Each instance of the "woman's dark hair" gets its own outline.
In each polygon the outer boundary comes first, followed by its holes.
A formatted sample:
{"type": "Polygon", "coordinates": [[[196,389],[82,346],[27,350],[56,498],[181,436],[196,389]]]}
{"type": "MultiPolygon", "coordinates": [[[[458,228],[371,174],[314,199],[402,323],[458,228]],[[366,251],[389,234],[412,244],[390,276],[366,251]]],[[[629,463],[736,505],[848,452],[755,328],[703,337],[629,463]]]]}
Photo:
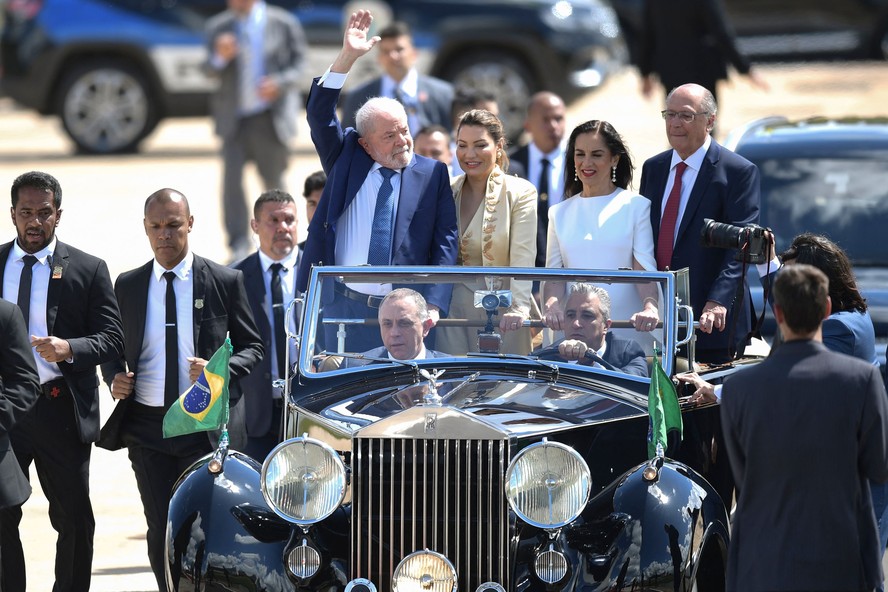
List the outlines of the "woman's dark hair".
{"type": "Polygon", "coordinates": [[[832,312],[847,311],[866,312],[867,305],[857,286],[851,263],[846,254],[839,246],[824,236],[811,233],[804,233],[795,237],[791,245],[780,257],[783,262],[792,261],[796,263],[803,263],[811,265],[821,270],[829,278],[829,295],[832,300],[832,312]]]}
{"type": "Polygon", "coordinates": [[[599,135],[611,153],[620,157],[616,167],[616,186],[626,189],[631,185],[634,167],[630,156],[623,140],[620,135],[609,122],[600,120],[590,120],[575,127],[570,136],[565,155],[565,198],[573,196],[582,190],[582,182],[576,178],[576,170],[573,156],[577,137],[582,134],[591,133],[599,135]]]}

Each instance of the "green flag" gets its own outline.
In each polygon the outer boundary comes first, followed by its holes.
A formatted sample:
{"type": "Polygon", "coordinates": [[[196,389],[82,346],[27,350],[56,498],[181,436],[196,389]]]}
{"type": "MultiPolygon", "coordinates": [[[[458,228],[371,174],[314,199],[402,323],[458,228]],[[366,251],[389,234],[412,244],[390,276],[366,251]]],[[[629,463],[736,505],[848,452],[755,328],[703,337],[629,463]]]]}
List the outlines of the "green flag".
{"type": "Polygon", "coordinates": [[[648,399],[648,409],[650,419],[648,437],[648,459],[654,458],[657,454],[658,444],[661,449],[661,453],[664,454],[667,446],[667,433],[672,430],[678,430],[681,439],[683,432],[683,428],[681,412],[676,392],[673,383],[665,373],[660,363],[659,356],[655,353],[648,399]]]}
{"type": "Polygon", "coordinates": [[[163,434],[164,438],[217,429],[228,421],[229,409],[229,360],[233,349],[229,338],[226,338],[224,344],[214,353],[196,382],[180,396],[167,412],[163,420],[163,434]]]}

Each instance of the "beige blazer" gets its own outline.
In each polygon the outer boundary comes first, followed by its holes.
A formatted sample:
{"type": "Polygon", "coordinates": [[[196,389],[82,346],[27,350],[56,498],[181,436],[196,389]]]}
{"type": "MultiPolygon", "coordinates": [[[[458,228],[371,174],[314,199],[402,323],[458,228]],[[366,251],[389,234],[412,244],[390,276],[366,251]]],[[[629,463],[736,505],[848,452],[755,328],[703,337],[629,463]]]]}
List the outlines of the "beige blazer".
{"type": "MultiPolygon", "coordinates": [[[[477,243],[464,240],[465,229],[460,228],[460,234],[458,262],[463,265],[534,267],[536,254],[537,208],[537,192],[535,186],[527,180],[506,174],[497,165],[489,177],[485,199],[481,232],[481,253],[470,251],[477,243]]],[[[531,310],[531,282],[517,282],[511,288],[513,295],[513,310],[521,310],[526,316],[531,310]]],[[[461,175],[453,179],[451,187],[458,203],[466,175],[461,175]]],[[[510,288],[504,285],[501,289],[510,288]]]]}

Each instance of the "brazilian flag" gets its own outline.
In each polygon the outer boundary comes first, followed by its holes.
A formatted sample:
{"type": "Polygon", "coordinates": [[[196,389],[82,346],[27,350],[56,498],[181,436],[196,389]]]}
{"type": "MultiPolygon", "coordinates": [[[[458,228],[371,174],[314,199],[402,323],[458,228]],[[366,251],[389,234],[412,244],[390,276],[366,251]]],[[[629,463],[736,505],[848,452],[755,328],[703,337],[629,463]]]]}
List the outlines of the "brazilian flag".
{"type": "Polygon", "coordinates": [[[233,349],[229,338],[226,338],[224,344],[215,352],[194,384],[179,397],[166,413],[163,422],[163,434],[164,438],[217,429],[228,422],[229,408],[229,360],[233,349]]]}
{"type": "Polygon", "coordinates": [[[651,459],[658,455],[658,445],[660,449],[660,454],[665,454],[667,446],[667,433],[672,430],[678,430],[680,438],[683,434],[683,427],[681,411],[674,385],[661,366],[658,352],[655,353],[650,386],[648,396],[649,425],[648,438],[648,458],[651,459]]]}

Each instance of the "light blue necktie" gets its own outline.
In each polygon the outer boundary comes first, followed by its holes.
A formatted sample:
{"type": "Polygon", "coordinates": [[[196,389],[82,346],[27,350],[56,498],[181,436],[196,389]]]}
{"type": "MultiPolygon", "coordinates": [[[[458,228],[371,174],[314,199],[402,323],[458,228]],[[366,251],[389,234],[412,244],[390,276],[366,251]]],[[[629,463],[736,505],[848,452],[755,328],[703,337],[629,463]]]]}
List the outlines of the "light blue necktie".
{"type": "Polygon", "coordinates": [[[379,170],[383,177],[383,182],[378,192],[372,226],[372,232],[368,252],[368,265],[388,265],[390,261],[394,205],[394,193],[391,178],[395,173],[393,169],[381,168],[379,170]]]}

